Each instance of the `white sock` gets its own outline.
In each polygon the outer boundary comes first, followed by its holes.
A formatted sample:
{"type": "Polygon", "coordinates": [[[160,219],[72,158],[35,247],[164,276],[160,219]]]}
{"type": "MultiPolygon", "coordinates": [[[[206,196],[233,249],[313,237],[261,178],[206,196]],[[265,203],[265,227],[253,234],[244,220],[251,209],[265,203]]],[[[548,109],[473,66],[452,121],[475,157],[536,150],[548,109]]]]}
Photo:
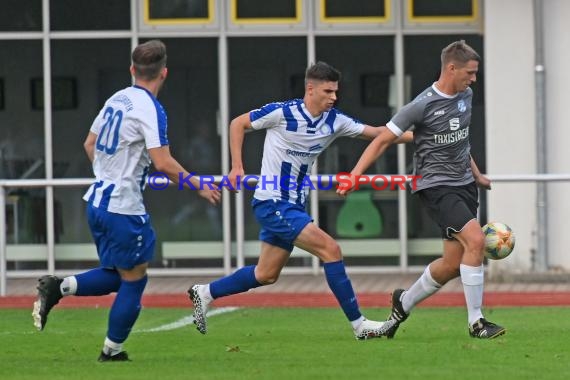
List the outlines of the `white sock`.
{"type": "Polygon", "coordinates": [[[460,264],[460,270],[461,278],[463,285],[467,308],[469,326],[473,325],[478,319],[483,318],[483,315],[481,310],[482,304],[484,281],[484,269],[483,265],[476,267],[460,264]]]}
{"type": "Polygon", "coordinates": [[[362,323],[365,319],[364,316],[361,316],[361,317],[355,320],[350,322],[354,330],[356,330],[362,323]]]}
{"type": "Polygon", "coordinates": [[[70,277],[65,277],[60,285],[60,290],[63,296],[73,295],[76,293],[77,289],[77,281],[75,277],[76,276],[68,276],[70,277]]]}
{"type": "Polygon", "coordinates": [[[420,277],[408,290],[403,293],[401,298],[402,306],[405,312],[408,313],[413,309],[413,307],[439,290],[442,286],[435,281],[431,275],[429,264],[420,277]]]}
{"type": "Polygon", "coordinates": [[[200,286],[198,291],[200,296],[202,297],[206,304],[207,305],[203,305],[206,306],[213,301],[213,298],[210,291],[210,286],[211,285],[208,284],[200,286]]]}
{"type": "Polygon", "coordinates": [[[114,356],[122,351],[122,348],[123,344],[121,343],[117,343],[112,341],[107,337],[106,337],[104,342],[103,351],[106,355],[114,356]]]}

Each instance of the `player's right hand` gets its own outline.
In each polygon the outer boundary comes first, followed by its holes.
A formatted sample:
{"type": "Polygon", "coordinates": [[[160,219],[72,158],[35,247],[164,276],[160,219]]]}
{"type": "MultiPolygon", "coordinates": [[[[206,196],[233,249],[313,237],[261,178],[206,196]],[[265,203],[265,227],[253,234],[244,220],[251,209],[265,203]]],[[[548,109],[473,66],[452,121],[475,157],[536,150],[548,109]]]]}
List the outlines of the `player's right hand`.
{"type": "Polygon", "coordinates": [[[209,202],[210,204],[214,205],[218,205],[221,201],[221,192],[219,188],[210,189],[208,188],[206,189],[202,189],[198,191],[198,194],[209,202]]]}
{"type": "Polygon", "coordinates": [[[342,174],[337,176],[338,183],[336,193],[341,196],[346,197],[349,193],[353,192],[356,188],[358,176],[354,174],[350,173],[342,174]]]}

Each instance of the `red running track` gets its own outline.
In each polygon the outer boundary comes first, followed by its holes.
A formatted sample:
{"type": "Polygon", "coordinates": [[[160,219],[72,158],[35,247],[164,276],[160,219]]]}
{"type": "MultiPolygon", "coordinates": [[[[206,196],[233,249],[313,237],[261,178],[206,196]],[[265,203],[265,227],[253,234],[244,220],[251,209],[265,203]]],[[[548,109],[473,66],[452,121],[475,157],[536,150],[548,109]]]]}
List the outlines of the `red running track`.
{"type": "MultiPolygon", "coordinates": [[[[230,306],[251,307],[339,307],[336,299],[329,293],[247,293],[221,298],[212,303],[214,307],[230,306]]],[[[493,292],[484,294],[484,307],[506,306],[570,306],[570,293],[566,292],[493,292]]],[[[152,294],[143,296],[143,307],[190,307],[191,303],[185,294],[152,294]]],[[[114,299],[114,295],[97,297],[67,297],[61,300],[58,307],[76,308],[81,307],[86,308],[109,307],[114,299]]],[[[444,307],[461,306],[465,304],[463,293],[450,292],[437,294],[421,303],[421,307],[444,307]]],[[[390,295],[386,293],[362,293],[357,296],[361,307],[390,307],[390,295]]],[[[35,297],[31,296],[9,296],[0,298],[0,308],[31,308],[35,297]]]]}

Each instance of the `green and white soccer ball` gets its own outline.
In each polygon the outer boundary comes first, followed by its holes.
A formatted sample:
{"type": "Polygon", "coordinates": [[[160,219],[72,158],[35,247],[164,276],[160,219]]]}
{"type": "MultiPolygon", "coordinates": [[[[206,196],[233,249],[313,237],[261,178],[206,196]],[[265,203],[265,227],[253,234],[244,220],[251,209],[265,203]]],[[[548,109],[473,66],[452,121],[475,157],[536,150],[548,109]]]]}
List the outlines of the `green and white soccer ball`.
{"type": "Polygon", "coordinates": [[[510,255],[515,245],[515,236],[511,228],[506,224],[499,222],[491,222],[483,226],[482,229],[485,236],[485,255],[488,259],[497,260],[503,259],[510,255]]]}

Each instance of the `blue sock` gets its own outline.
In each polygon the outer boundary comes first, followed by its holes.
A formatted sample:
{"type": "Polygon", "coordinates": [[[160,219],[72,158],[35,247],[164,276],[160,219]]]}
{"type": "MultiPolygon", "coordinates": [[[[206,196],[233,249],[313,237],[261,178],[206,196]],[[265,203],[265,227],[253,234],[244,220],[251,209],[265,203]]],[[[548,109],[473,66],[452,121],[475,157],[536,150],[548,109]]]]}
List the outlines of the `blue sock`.
{"type": "Polygon", "coordinates": [[[148,277],[146,276],[136,281],[128,281],[122,280],[114,302],[111,308],[109,316],[107,337],[112,341],[116,343],[123,343],[127,338],[133,326],[139,315],[141,307],[141,298],[147,282],[148,277]]]}
{"type": "Polygon", "coordinates": [[[342,260],[336,262],[324,263],[324,270],[328,284],[340,305],[343,311],[349,320],[352,321],[359,319],[362,315],[359,310],[358,304],[351,282],[346,273],[343,261],[342,260]]]}
{"type": "Polygon", "coordinates": [[[100,296],[109,294],[113,292],[117,292],[121,284],[121,279],[119,274],[116,270],[101,268],[96,268],[75,276],[77,283],[77,290],[75,295],[80,296],[100,296]]]}
{"type": "Polygon", "coordinates": [[[225,296],[244,292],[250,289],[262,286],[256,279],[254,271],[256,266],[250,266],[242,267],[230,275],[219,279],[211,283],[210,284],[210,293],[214,299],[225,296]]]}

